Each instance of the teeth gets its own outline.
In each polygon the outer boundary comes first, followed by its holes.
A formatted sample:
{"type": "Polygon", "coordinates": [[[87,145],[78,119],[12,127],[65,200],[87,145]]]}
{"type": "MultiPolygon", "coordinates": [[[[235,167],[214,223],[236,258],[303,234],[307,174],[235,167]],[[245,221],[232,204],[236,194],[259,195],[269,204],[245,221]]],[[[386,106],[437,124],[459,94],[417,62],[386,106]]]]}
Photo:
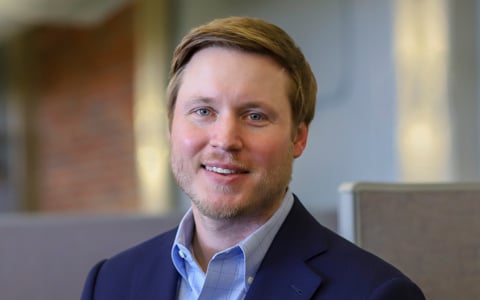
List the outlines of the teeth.
{"type": "Polygon", "coordinates": [[[233,174],[236,172],[233,170],[225,169],[217,167],[207,166],[205,166],[205,168],[206,170],[222,174],[233,174]]]}

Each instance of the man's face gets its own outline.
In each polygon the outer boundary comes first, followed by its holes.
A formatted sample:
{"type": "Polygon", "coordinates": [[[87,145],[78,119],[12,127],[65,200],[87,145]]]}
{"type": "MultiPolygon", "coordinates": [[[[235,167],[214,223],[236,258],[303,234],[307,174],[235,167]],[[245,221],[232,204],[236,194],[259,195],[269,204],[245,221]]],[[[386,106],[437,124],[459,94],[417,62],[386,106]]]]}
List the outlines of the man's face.
{"type": "Polygon", "coordinates": [[[293,129],[291,110],[288,97],[289,78],[283,69],[268,57],[229,49],[213,47],[201,50],[193,56],[185,69],[175,106],[170,134],[172,170],[179,184],[192,201],[194,212],[198,212],[205,216],[216,219],[244,217],[253,218],[268,217],[278,208],[290,180],[294,158],[300,156],[306,144],[308,128],[303,123],[297,128],[293,129]]]}

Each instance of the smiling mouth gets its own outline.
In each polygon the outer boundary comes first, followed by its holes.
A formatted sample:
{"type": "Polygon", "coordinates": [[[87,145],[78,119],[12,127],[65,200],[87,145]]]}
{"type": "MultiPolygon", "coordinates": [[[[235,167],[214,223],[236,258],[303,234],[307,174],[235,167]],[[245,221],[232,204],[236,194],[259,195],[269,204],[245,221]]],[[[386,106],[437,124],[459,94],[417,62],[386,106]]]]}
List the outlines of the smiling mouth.
{"type": "Polygon", "coordinates": [[[234,169],[229,169],[218,167],[213,166],[209,166],[203,165],[204,169],[210,172],[212,172],[224,175],[241,174],[248,173],[248,172],[244,170],[234,169]]]}

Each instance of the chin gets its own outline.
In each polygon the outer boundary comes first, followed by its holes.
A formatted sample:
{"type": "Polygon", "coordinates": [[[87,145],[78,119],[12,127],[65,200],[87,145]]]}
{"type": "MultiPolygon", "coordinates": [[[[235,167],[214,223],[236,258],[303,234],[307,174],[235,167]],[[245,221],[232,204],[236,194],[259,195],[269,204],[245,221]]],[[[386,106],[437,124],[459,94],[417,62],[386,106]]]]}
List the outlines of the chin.
{"type": "Polygon", "coordinates": [[[209,194],[201,199],[195,198],[191,198],[193,204],[199,212],[203,215],[213,219],[230,219],[238,217],[244,214],[248,211],[248,206],[242,205],[240,199],[232,198],[225,194],[221,195],[216,194],[214,195],[209,194]]]}
{"type": "Polygon", "coordinates": [[[217,207],[210,205],[195,205],[198,211],[203,215],[212,219],[221,220],[228,219],[232,219],[237,217],[241,214],[241,210],[236,207],[227,207],[223,206],[221,207],[217,207]]]}

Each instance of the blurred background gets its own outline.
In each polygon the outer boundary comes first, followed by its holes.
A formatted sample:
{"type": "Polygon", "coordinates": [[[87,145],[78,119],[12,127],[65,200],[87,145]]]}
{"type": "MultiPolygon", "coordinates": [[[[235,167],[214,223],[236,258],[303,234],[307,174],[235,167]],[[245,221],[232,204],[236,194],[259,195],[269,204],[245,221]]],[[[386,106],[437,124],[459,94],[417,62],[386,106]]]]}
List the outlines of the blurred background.
{"type": "Polygon", "coordinates": [[[244,15],[263,18],[284,28],[300,45],[315,72],[319,86],[316,116],[311,126],[307,151],[296,161],[291,188],[316,215],[332,215],[336,209],[339,184],[348,181],[424,182],[475,181],[480,179],[480,99],[479,94],[480,0],[255,0],[137,0],[0,0],[0,213],[138,213],[159,214],[186,209],[188,202],[172,181],[169,169],[164,90],[172,51],[183,35],[192,27],[218,17],[244,15]]]}

